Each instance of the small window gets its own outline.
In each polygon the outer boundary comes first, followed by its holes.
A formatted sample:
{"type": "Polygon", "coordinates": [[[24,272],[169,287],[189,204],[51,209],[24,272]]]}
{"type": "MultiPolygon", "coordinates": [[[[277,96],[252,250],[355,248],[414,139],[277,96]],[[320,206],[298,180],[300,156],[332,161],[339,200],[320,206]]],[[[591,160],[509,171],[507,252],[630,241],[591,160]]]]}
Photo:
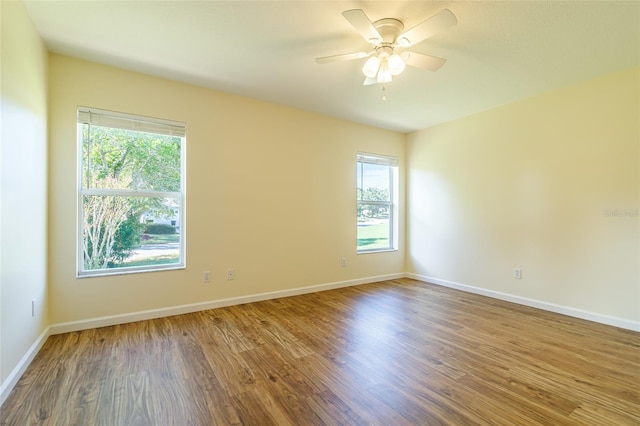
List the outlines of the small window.
{"type": "Polygon", "coordinates": [[[395,187],[397,179],[397,158],[371,154],[359,153],[357,157],[357,249],[359,253],[378,251],[394,250],[397,246],[395,231],[397,227],[395,209],[397,203],[395,199],[395,187]]]}
{"type": "Polygon", "coordinates": [[[79,153],[78,188],[78,276],[85,276],[179,268],[184,266],[185,226],[184,203],[185,125],[180,123],[83,107],[78,107],[77,121],[79,153]]]}

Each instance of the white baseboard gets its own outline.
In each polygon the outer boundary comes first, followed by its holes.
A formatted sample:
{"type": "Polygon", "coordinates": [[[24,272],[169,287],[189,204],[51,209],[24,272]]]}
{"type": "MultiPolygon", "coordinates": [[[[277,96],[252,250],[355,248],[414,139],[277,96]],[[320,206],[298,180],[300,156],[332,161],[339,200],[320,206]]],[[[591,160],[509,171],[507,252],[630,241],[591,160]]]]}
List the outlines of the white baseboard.
{"type": "Polygon", "coordinates": [[[553,312],[569,316],[599,323],[616,327],[640,332],[640,322],[637,322],[582,310],[574,308],[522,297],[510,294],[454,282],[423,275],[412,273],[407,273],[406,277],[442,286],[460,290],[493,298],[553,312]]]}
{"type": "Polygon", "coordinates": [[[330,283],[317,285],[237,297],[196,303],[116,315],[51,325],[49,334],[57,334],[132,322],[178,315],[212,309],[243,304],[260,301],[311,293],[345,287],[377,282],[386,280],[402,278],[407,276],[403,273],[398,273],[330,283]]]}
{"type": "Polygon", "coordinates": [[[47,327],[31,346],[6,379],[0,386],[0,405],[2,405],[13,389],[22,375],[33,360],[50,334],[50,327],[47,327]]]}

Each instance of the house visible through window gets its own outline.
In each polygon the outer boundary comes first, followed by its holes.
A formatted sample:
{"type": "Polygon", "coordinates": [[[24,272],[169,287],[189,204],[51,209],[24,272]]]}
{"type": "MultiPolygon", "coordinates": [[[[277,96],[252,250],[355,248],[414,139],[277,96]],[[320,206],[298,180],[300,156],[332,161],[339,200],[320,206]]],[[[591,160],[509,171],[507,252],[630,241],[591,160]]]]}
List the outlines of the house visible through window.
{"type": "Polygon", "coordinates": [[[394,188],[397,180],[397,158],[371,154],[359,153],[357,157],[357,249],[359,253],[375,251],[391,250],[395,249],[397,245],[394,231],[397,227],[395,216],[395,208],[396,204],[394,188]]]}
{"type": "Polygon", "coordinates": [[[78,276],[84,276],[184,267],[184,185],[185,125],[180,123],[83,107],[79,107],[77,119],[79,150],[78,237],[78,276]]]}

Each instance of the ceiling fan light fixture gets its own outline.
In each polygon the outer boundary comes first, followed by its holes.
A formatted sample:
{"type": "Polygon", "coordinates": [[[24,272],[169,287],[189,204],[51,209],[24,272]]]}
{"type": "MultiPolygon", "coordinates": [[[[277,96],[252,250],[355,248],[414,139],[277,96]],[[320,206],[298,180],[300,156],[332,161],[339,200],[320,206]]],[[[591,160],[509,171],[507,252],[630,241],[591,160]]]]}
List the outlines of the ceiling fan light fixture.
{"type": "Polygon", "coordinates": [[[371,56],[365,63],[362,69],[363,74],[367,77],[374,78],[377,74],[380,67],[381,63],[380,59],[376,56],[371,56]]]}
{"type": "Polygon", "coordinates": [[[392,74],[389,69],[388,63],[385,59],[380,66],[380,67],[379,71],[377,75],[377,82],[380,83],[384,83],[391,82],[392,80],[392,74]]]}
{"type": "Polygon", "coordinates": [[[403,60],[400,55],[393,53],[387,60],[388,68],[390,73],[394,76],[401,74],[404,70],[406,66],[405,62],[403,60]]]}

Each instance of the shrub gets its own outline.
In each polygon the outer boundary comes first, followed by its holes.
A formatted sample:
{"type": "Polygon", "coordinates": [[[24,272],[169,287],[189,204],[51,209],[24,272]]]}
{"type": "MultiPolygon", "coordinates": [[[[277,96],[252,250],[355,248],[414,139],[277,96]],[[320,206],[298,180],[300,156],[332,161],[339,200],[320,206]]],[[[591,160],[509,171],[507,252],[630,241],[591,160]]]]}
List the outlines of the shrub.
{"type": "Polygon", "coordinates": [[[135,215],[131,215],[118,228],[114,235],[114,241],[112,246],[111,257],[108,263],[109,268],[115,267],[119,265],[131,255],[134,248],[138,247],[140,244],[142,229],[143,225],[138,222],[138,217],[135,215]]]}
{"type": "Polygon", "coordinates": [[[168,224],[154,223],[147,223],[145,227],[144,233],[151,234],[175,234],[176,230],[174,226],[168,224]]]}

